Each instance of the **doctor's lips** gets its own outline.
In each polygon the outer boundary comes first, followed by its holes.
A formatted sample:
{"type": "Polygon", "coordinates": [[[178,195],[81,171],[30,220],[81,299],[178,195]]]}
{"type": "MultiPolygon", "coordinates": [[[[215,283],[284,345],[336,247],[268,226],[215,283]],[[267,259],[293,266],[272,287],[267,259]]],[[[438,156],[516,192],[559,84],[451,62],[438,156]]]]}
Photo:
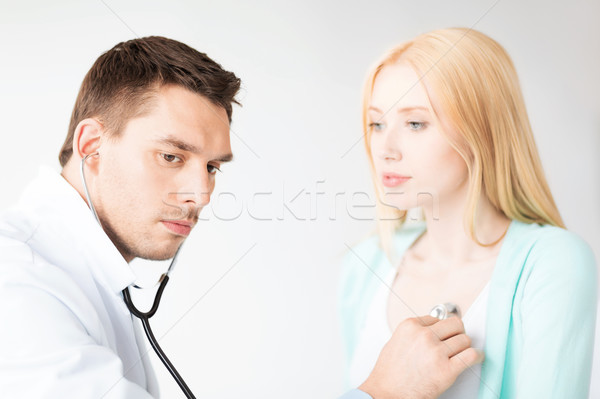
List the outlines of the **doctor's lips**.
{"type": "Polygon", "coordinates": [[[163,225],[172,232],[179,235],[185,236],[189,235],[195,223],[191,221],[183,220],[162,220],[163,225]]]}
{"type": "Polygon", "coordinates": [[[407,181],[412,177],[408,176],[405,176],[393,173],[383,173],[382,180],[383,185],[387,187],[395,187],[407,181]]]}

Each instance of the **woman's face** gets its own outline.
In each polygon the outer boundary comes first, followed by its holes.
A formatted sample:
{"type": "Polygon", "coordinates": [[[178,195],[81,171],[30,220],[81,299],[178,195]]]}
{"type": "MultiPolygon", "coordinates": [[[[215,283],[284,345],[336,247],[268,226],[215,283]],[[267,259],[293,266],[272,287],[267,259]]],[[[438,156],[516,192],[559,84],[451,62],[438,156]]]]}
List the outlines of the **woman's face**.
{"type": "MultiPolygon", "coordinates": [[[[436,104],[435,97],[429,98],[415,71],[407,64],[392,64],[384,67],[376,78],[367,114],[370,131],[370,145],[378,184],[382,189],[382,202],[401,210],[405,210],[424,205],[426,214],[430,209],[435,217],[441,203],[461,205],[460,200],[465,198],[468,187],[468,171],[465,161],[453,148],[434,121],[431,103],[436,104]]],[[[443,125],[448,126],[444,121],[443,116],[438,114],[443,125]]],[[[457,133],[446,130],[450,134],[457,133]]]]}

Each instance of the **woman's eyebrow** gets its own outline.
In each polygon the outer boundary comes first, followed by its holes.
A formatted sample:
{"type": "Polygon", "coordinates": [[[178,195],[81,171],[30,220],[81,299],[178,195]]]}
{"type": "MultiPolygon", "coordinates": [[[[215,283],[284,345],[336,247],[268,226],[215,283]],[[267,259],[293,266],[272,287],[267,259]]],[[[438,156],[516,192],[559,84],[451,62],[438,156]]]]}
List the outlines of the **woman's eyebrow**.
{"type": "MultiPolygon", "coordinates": [[[[407,107],[399,108],[396,113],[404,113],[416,110],[429,111],[429,107],[419,106],[409,106],[407,107]]],[[[380,113],[384,113],[382,110],[374,106],[370,106],[369,105],[368,110],[374,111],[380,113]]],[[[384,112],[387,113],[388,111],[384,112]]]]}
{"type": "Polygon", "coordinates": [[[398,109],[397,112],[398,113],[404,113],[413,111],[418,110],[424,111],[428,112],[430,110],[426,107],[422,106],[409,106],[411,107],[406,107],[398,109]]]}

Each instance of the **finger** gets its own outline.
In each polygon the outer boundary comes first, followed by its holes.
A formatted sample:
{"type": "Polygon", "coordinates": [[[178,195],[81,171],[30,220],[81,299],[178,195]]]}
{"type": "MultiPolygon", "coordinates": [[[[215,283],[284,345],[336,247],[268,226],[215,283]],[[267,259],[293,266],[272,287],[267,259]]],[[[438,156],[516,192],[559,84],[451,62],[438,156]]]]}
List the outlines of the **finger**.
{"type": "Polygon", "coordinates": [[[460,374],[468,368],[476,364],[483,362],[485,356],[483,351],[478,349],[473,348],[469,348],[465,350],[450,358],[450,363],[451,367],[458,376],[460,374]]]}
{"type": "Polygon", "coordinates": [[[424,315],[426,316],[420,316],[416,317],[416,318],[422,326],[430,326],[435,324],[441,320],[437,318],[429,315],[424,315]]]}
{"type": "Polygon", "coordinates": [[[442,320],[435,324],[430,327],[436,336],[442,341],[447,339],[456,335],[465,333],[464,325],[461,319],[457,317],[450,317],[450,318],[442,320]]]}
{"type": "Polygon", "coordinates": [[[446,351],[446,353],[449,358],[454,356],[467,349],[471,346],[471,341],[470,337],[465,334],[458,334],[442,342],[446,351]]]}

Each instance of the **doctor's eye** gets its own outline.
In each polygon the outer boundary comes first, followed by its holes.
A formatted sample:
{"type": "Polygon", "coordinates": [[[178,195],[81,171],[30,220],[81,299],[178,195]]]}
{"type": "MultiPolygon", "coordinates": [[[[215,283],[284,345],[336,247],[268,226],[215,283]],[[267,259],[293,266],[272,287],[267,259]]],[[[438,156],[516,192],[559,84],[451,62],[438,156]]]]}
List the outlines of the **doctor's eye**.
{"type": "Polygon", "coordinates": [[[165,153],[161,153],[160,156],[168,163],[172,163],[181,162],[182,160],[181,158],[171,154],[165,153]]]}
{"type": "Polygon", "coordinates": [[[220,173],[220,169],[215,165],[208,164],[207,167],[208,173],[213,175],[217,173],[218,170],[220,173]]]}
{"type": "Polygon", "coordinates": [[[385,126],[386,125],[380,122],[372,122],[368,124],[369,130],[370,130],[378,132],[383,130],[385,126]]]}
{"type": "Polygon", "coordinates": [[[410,129],[414,131],[421,130],[425,128],[427,124],[426,122],[410,121],[409,120],[406,124],[410,129]]]}

